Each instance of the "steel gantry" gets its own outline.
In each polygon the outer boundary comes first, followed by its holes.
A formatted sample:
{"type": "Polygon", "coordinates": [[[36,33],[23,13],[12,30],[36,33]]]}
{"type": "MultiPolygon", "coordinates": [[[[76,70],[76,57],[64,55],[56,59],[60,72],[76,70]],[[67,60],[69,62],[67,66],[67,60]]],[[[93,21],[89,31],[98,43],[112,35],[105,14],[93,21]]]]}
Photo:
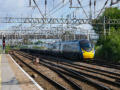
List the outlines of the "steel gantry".
{"type": "MultiPolygon", "coordinates": [[[[103,24],[103,21],[105,20],[101,20],[93,19],[94,20],[86,19],[79,19],[73,18],[73,19],[59,18],[21,18],[7,17],[1,17],[0,19],[0,23],[32,23],[36,24],[34,23],[41,24],[73,24],[77,25],[82,24],[103,24]]],[[[120,19],[106,19],[105,22],[105,24],[120,24],[120,19]]]]}

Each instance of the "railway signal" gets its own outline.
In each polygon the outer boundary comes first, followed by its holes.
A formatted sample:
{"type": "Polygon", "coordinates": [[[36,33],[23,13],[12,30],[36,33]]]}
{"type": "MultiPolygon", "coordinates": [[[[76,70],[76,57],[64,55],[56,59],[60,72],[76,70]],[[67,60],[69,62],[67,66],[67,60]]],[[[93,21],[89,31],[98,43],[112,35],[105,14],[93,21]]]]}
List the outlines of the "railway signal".
{"type": "Polygon", "coordinates": [[[3,46],[3,51],[5,48],[5,36],[3,36],[2,42],[3,46]]]}

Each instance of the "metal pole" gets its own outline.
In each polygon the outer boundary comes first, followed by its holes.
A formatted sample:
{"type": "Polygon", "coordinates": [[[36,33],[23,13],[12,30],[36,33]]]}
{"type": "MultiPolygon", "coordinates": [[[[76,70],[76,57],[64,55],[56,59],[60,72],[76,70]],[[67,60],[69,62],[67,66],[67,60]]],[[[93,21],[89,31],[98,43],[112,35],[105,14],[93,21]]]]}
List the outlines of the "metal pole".
{"type": "Polygon", "coordinates": [[[89,41],[89,30],[87,30],[87,38],[89,41]]]}
{"type": "Polygon", "coordinates": [[[104,36],[106,36],[106,31],[105,20],[106,19],[104,15],[104,26],[103,24],[104,28],[104,36]]]}
{"type": "Polygon", "coordinates": [[[109,36],[110,34],[110,17],[109,19],[109,36]]]}

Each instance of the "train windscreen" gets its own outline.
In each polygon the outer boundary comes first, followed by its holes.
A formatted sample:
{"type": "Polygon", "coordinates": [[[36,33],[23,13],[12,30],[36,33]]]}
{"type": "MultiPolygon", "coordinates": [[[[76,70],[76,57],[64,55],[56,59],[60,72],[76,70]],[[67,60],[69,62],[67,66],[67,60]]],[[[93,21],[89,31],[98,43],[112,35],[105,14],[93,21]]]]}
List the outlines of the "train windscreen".
{"type": "Polygon", "coordinates": [[[88,52],[92,50],[93,47],[91,43],[87,40],[84,40],[80,41],[80,46],[83,50],[88,51],[88,52]]]}

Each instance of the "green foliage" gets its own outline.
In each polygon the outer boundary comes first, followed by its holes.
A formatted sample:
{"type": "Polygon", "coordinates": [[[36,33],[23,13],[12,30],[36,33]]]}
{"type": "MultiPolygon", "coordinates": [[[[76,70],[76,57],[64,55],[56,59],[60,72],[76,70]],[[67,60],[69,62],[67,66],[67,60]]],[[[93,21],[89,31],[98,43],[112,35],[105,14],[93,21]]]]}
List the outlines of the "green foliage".
{"type": "Polygon", "coordinates": [[[43,50],[47,48],[46,47],[40,46],[41,47],[35,46],[34,45],[33,49],[39,49],[43,50]]]}
{"type": "Polygon", "coordinates": [[[102,47],[103,46],[96,46],[95,49],[95,58],[101,58],[102,56],[102,49],[101,51],[102,47]]]}
{"type": "Polygon", "coordinates": [[[2,46],[0,46],[0,55],[2,52],[2,46]]]}
{"type": "MultiPolygon", "coordinates": [[[[105,10],[101,16],[97,18],[98,20],[99,21],[104,22],[104,16],[106,20],[109,19],[120,19],[120,9],[115,7],[116,8],[106,8],[105,10]]],[[[100,33],[104,34],[103,33],[104,28],[103,25],[93,25],[93,27],[96,32],[96,33],[100,34],[100,33]]],[[[120,24],[114,24],[110,25],[110,27],[114,27],[116,31],[117,30],[118,30],[119,27],[120,29],[120,24]]],[[[105,27],[108,32],[109,29],[109,25],[106,24],[105,27]]],[[[93,21],[94,23],[94,20],[93,21]]]]}
{"type": "Polygon", "coordinates": [[[114,8],[110,7],[112,8],[106,8],[106,9],[102,15],[103,16],[101,17],[106,16],[112,19],[116,19],[119,18],[120,20],[120,9],[116,7],[114,8]]]}
{"type": "Polygon", "coordinates": [[[106,60],[113,62],[120,62],[120,36],[118,32],[117,33],[115,32],[113,33],[112,34],[112,35],[106,37],[106,39],[104,39],[104,42],[102,46],[100,47],[102,48],[97,49],[96,56],[98,59],[100,57],[101,59],[101,57],[106,60]]]}
{"type": "MultiPolygon", "coordinates": [[[[98,47],[96,49],[96,57],[99,58],[103,58],[104,60],[108,60],[110,62],[120,62],[120,24],[112,24],[112,26],[111,24],[109,28],[109,25],[105,25],[107,32],[107,34],[105,35],[103,34],[104,30],[103,25],[93,25],[94,30],[98,33],[100,38],[99,39],[97,42],[98,47]],[[110,32],[109,30],[110,27],[110,32]]],[[[100,19],[103,23],[104,16],[108,19],[120,19],[120,9],[116,8],[106,8],[106,9],[103,13],[98,19],[99,21],[100,19]]]]}
{"type": "Polygon", "coordinates": [[[38,45],[44,42],[42,42],[42,41],[38,41],[33,44],[38,45]]]}
{"type": "Polygon", "coordinates": [[[6,46],[5,51],[5,53],[8,53],[11,49],[11,47],[10,46],[6,46]]]}

